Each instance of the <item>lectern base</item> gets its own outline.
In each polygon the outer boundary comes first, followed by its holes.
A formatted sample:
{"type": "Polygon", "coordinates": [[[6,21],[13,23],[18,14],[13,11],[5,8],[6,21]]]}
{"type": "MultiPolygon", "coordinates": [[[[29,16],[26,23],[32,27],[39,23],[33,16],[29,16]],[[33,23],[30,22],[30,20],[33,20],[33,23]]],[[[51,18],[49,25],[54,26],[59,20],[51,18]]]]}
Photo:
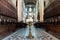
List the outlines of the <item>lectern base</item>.
{"type": "Polygon", "coordinates": [[[32,37],[31,28],[29,28],[29,33],[27,37],[25,38],[33,39],[34,37],[33,35],[32,37]]]}
{"type": "Polygon", "coordinates": [[[33,39],[35,37],[33,36],[28,36],[25,38],[29,39],[33,39]]]}
{"type": "Polygon", "coordinates": [[[32,39],[35,37],[33,35],[32,37],[31,28],[33,24],[33,22],[29,22],[27,23],[29,27],[29,33],[27,37],[25,38],[32,39]]]}

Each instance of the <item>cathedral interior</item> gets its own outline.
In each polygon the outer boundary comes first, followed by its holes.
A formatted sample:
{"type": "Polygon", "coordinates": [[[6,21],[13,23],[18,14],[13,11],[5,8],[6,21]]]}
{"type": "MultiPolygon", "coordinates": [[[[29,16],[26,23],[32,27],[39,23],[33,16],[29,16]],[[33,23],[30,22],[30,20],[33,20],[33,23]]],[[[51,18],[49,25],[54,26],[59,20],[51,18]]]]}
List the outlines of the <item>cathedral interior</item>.
{"type": "Polygon", "coordinates": [[[60,0],[0,0],[0,40],[60,40],[60,0]]]}

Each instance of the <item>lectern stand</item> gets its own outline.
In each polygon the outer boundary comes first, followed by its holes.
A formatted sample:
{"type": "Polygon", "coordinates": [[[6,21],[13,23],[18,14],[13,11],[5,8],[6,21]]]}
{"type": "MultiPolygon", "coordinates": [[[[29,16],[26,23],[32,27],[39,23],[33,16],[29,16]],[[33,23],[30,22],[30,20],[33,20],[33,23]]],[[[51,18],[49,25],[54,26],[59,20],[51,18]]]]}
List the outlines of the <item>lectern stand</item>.
{"type": "Polygon", "coordinates": [[[29,33],[27,37],[25,37],[30,39],[34,38],[34,35],[33,37],[31,31],[32,23],[33,22],[28,22],[29,29],[29,33]]]}

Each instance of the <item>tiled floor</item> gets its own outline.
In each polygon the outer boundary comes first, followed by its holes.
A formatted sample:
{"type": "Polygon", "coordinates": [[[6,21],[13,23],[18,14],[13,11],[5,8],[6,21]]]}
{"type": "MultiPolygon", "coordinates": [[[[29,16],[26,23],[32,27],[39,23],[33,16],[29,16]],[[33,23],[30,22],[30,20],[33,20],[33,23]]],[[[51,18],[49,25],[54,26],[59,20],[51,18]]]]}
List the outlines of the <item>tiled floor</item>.
{"type": "Polygon", "coordinates": [[[49,34],[44,31],[44,29],[34,28],[32,25],[32,31],[31,31],[33,36],[35,37],[33,39],[29,39],[25,37],[28,36],[29,32],[29,27],[20,29],[18,30],[14,33],[10,35],[3,39],[1,40],[60,40],[56,38],[49,34]]]}

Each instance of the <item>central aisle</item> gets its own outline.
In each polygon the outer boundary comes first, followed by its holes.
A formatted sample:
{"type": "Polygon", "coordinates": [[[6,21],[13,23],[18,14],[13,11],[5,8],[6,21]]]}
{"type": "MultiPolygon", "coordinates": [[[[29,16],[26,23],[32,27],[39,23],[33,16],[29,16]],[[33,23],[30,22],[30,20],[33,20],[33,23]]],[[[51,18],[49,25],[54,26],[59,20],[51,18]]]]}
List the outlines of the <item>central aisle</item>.
{"type": "Polygon", "coordinates": [[[3,39],[1,40],[58,40],[58,39],[47,33],[46,33],[44,29],[36,28],[32,27],[32,32],[31,30],[33,37],[34,35],[34,39],[27,39],[26,37],[29,33],[29,27],[25,28],[23,28],[18,30],[14,33],[10,35],[3,39]]]}

